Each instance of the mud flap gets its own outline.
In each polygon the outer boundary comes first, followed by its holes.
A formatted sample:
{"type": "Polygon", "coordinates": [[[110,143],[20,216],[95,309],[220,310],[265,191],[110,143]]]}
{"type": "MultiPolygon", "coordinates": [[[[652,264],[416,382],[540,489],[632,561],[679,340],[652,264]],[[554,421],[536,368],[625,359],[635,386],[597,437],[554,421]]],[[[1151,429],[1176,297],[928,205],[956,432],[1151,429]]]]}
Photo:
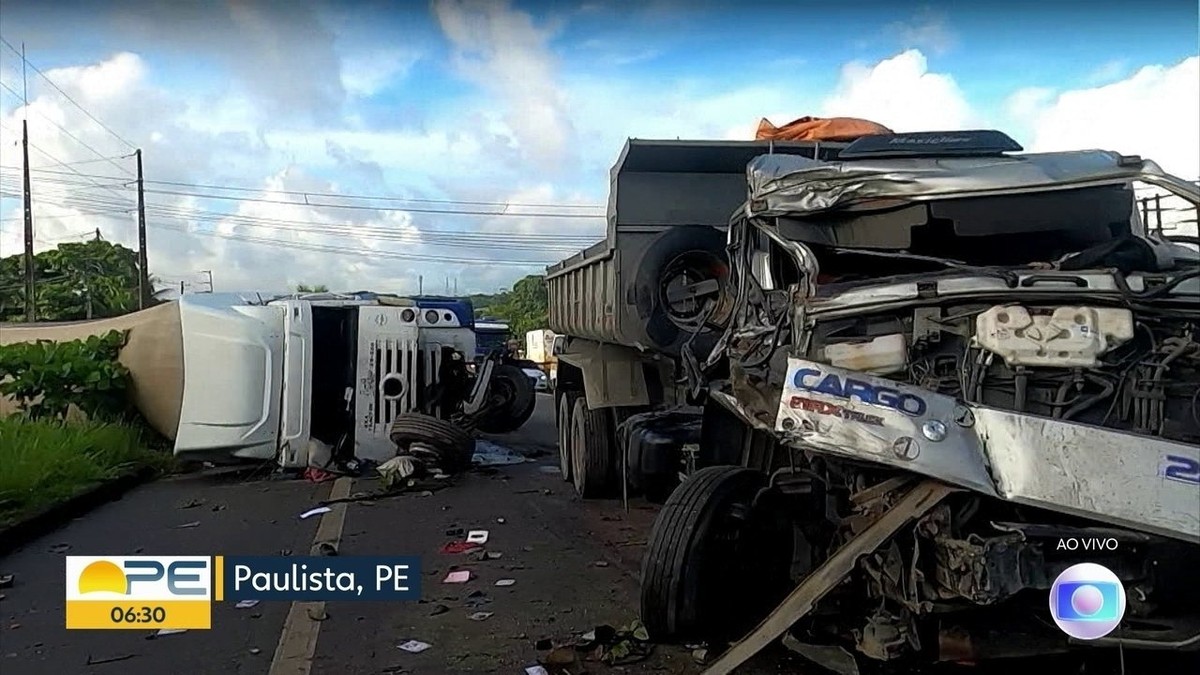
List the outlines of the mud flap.
{"type": "Polygon", "coordinates": [[[812,610],[816,603],[851,573],[860,557],[875,550],[905,525],[925,514],[947,496],[959,489],[936,481],[926,480],[915,487],[891,509],[842,547],[800,583],[777,608],[743,639],[736,643],[706,670],[702,675],[728,675],[783,634],[794,624],[812,610]]]}

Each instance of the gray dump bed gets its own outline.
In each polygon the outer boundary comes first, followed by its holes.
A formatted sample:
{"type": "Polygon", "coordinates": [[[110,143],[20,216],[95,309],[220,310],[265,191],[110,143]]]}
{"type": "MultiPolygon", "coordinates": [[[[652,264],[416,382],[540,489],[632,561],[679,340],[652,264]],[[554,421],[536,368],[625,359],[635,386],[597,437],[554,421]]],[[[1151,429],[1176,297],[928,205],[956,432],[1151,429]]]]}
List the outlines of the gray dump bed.
{"type": "Polygon", "coordinates": [[[646,256],[657,255],[652,246],[666,230],[677,227],[696,228],[696,242],[711,240],[713,230],[724,230],[733,211],[747,199],[746,166],[754,157],[769,153],[792,154],[830,159],[846,144],[804,142],[641,140],[630,139],[610,173],[606,239],[548,268],[549,326],[556,333],[603,342],[652,349],[663,347],[664,338],[647,331],[647,299],[639,296],[637,273],[657,264],[646,256]]]}

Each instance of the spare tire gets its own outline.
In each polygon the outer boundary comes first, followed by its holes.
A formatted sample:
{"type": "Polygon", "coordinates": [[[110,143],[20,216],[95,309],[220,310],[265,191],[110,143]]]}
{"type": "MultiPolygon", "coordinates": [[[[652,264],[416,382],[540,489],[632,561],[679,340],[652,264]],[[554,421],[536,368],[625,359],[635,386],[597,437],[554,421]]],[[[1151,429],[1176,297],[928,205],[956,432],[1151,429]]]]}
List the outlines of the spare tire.
{"type": "Polygon", "coordinates": [[[476,426],[480,431],[497,434],[514,431],[522,426],[532,415],[537,402],[535,386],[521,368],[506,363],[496,367],[493,372],[488,394],[489,403],[493,406],[487,413],[479,418],[476,426]]]}
{"type": "Polygon", "coordinates": [[[447,420],[420,413],[401,413],[393,420],[388,437],[403,451],[413,444],[420,444],[422,458],[433,459],[441,470],[447,473],[457,473],[470,468],[475,448],[475,439],[466,431],[447,420]],[[429,453],[433,457],[428,457],[425,453],[429,453]]]}
{"type": "Polygon", "coordinates": [[[697,348],[703,352],[710,346],[705,343],[715,341],[716,331],[704,328],[702,321],[704,308],[713,301],[718,305],[706,323],[719,325],[726,321],[732,305],[726,247],[726,233],[711,226],[679,226],[665,231],[650,243],[641,257],[631,268],[636,270],[626,296],[644,325],[646,337],[659,349],[674,354],[692,333],[699,331],[708,340],[698,340],[697,348]]]}

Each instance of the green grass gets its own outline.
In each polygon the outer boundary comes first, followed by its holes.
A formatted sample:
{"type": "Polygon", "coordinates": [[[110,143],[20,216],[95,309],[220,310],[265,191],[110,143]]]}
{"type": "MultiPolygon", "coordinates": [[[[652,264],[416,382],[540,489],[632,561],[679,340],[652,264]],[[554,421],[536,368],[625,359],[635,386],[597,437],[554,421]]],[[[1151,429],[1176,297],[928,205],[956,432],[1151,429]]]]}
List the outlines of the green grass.
{"type": "Polygon", "coordinates": [[[172,456],[149,448],[142,429],[136,426],[96,422],[65,422],[58,420],[34,420],[12,417],[0,420],[0,525],[8,524],[70,498],[95,485],[146,468],[168,470],[172,465],[172,456]]]}

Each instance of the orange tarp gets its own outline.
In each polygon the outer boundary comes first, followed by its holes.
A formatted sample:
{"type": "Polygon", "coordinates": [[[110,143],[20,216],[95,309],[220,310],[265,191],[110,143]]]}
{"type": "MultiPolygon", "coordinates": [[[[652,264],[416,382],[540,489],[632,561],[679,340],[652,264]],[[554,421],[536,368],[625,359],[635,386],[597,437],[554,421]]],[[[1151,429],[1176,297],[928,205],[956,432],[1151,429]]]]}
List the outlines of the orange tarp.
{"type": "Polygon", "coordinates": [[[765,118],[761,119],[756,134],[756,140],[797,141],[825,140],[836,141],[851,140],[870,135],[893,134],[892,130],[879,124],[865,120],[845,117],[823,118],[804,116],[778,128],[765,118]]]}

